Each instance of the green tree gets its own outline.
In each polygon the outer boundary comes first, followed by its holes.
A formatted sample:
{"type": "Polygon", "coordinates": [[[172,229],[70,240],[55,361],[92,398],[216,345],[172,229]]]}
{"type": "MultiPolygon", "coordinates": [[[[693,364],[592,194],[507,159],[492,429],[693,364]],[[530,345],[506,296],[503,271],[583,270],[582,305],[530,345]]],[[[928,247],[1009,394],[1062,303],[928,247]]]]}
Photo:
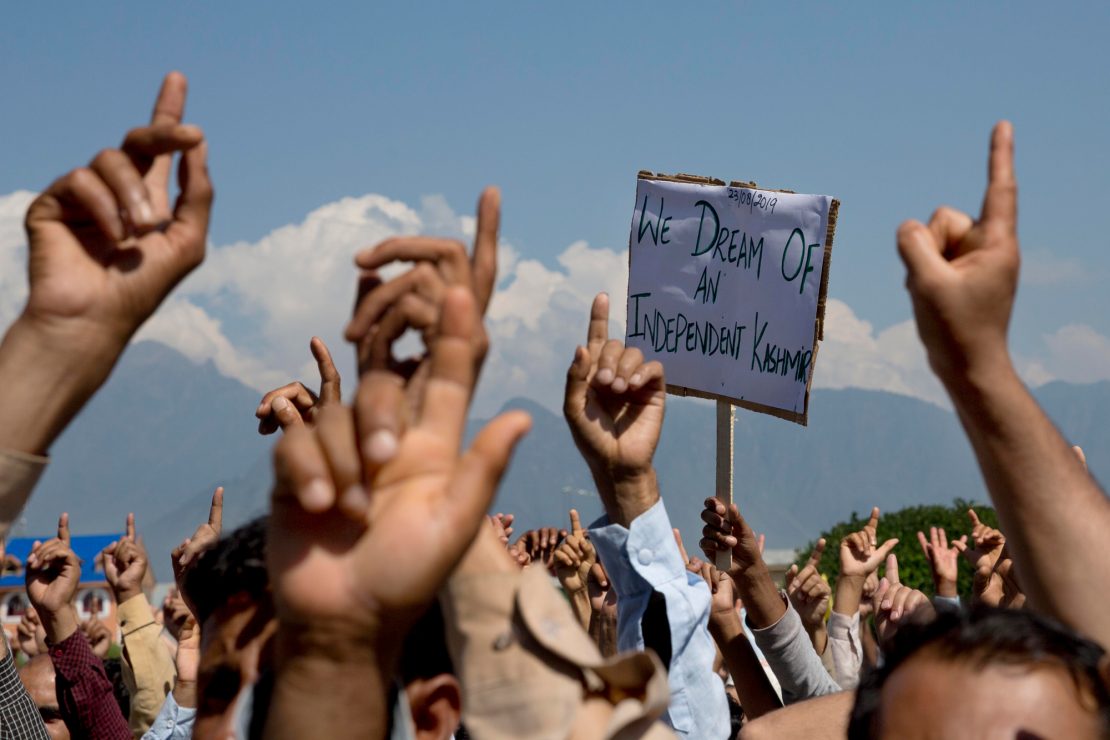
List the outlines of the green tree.
{"type": "MultiPolygon", "coordinates": [[[[901,582],[932,596],[934,589],[930,567],[917,539],[917,532],[922,531],[928,538],[930,526],[945,528],[949,542],[965,534],[970,534],[971,526],[966,512],[973,507],[982,521],[993,527],[998,527],[997,515],[992,507],[957,498],[951,507],[939,505],[914,506],[893,512],[882,512],[878,529],[878,543],[894,537],[900,540],[894,551],[898,558],[901,582]]],[[[827,545],[820,563],[820,572],[828,576],[830,584],[834,584],[839,572],[839,543],[847,535],[862,529],[870,514],[868,510],[862,514],[854,512],[849,520],[836,525],[819,536],[826,538],[827,545]]],[[[957,586],[962,599],[967,602],[971,592],[972,567],[961,557],[957,586]]],[[[803,568],[815,544],[815,540],[799,552],[796,562],[803,568]]]]}

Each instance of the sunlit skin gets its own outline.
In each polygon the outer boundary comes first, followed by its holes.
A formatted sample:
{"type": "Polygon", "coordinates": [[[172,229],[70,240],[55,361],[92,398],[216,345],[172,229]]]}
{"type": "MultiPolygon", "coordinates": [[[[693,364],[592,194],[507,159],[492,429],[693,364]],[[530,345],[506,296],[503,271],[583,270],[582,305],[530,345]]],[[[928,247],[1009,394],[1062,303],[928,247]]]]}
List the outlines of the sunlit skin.
{"type": "Polygon", "coordinates": [[[1052,738],[1098,738],[1100,731],[1096,701],[1088,692],[1079,690],[1065,667],[1049,663],[1037,665],[993,665],[983,668],[967,663],[941,659],[925,652],[910,659],[891,674],[883,686],[877,737],[894,739],[973,737],[985,740],[1052,738]]]}

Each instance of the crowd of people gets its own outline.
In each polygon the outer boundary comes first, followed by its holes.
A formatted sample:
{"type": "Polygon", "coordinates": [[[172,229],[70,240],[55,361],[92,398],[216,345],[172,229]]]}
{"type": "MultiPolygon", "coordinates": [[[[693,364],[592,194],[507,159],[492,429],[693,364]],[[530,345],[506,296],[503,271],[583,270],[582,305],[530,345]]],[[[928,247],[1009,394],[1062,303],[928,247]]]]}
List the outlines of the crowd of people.
{"type": "MultiPolygon", "coordinates": [[[[464,449],[464,422],[489,344],[482,320],[495,285],[500,199],[492,187],[479,198],[474,246],[427,236],[394,237],[357,255],[352,277],[357,303],[344,335],[357,349],[356,389],[344,399],[341,376],[322,340],[309,343],[321,372],[318,392],[297,381],[266,394],[255,411],[261,434],[281,432],[274,448],[274,485],[269,514],[225,533],[220,488],[206,519],[172,553],[175,590],[155,605],[151,565],[135,518],[98,559],[118,606],[118,632],[76,615],[80,561],[71,546],[69,517],[61,513],[55,538],[35,544],[22,567],[29,604],[13,646],[0,640],[0,738],[84,737],[93,738],[533,738],[1106,737],[1110,732],[1110,614],[1097,593],[1107,570],[1110,504],[1082,458],[1046,417],[1015,372],[1006,341],[1019,270],[1012,128],[1003,121],[992,132],[986,193],[978,218],[942,206],[927,223],[907,220],[896,233],[919,334],[974,449],[1002,529],[989,527],[971,510],[965,535],[933,528],[914,543],[884,538],[880,510],[840,543],[819,540],[808,561],[777,584],[763,558],[763,541],[737,504],[703,499],[701,556],[689,555],[667,512],[703,498],[692,491],[660,491],[653,461],[665,418],[664,366],[609,335],[610,298],[598,294],[567,372],[563,415],[594,480],[605,514],[586,526],[572,509],[567,522],[515,536],[513,514],[492,514],[498,484],[531,420],[516,410],[492,419],[464,449]],[[921,547],[933,571],[933,593],[915,590],[898,579],[898,547],[921,547]],[[397,358],[394,345],[411,329],[423,339],[418,356],[397,358]],[[818,569],[825,547],[839,549],[839,572],[831,585],[818,569]],[[961,561],[975,573],[971,593],[956,589],[961,561]],[[378,271],[396,262],[409,267],[388,281],[378,271]]],[[[163,83],[150,122],[51,184],[27,210],[29,299],[0,345],[0,536],[5,535],[33,493],[52,443],[107,378],[133,334],[178,283],[203,261],[213,193],[202,130],[182,122],[187,82],[174,72],[163,83]],[[169,199],[175,157],[179,195],[169,199]]]]}

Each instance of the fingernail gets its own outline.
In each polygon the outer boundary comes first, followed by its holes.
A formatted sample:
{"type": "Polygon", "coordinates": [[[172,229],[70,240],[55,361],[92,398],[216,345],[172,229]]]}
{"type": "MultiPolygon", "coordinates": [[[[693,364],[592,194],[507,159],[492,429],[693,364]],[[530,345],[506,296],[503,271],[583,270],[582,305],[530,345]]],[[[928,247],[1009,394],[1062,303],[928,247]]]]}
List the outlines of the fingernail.
{"type": "Polygon", "coordinates": [[[614,374],[612,370],[605,367],[598,372],[596,378],[598,382],[604,385],[607,385],[613,382],[614,378],[614,374]]]}
{"type": "Polygon", "coordinates": [[[271,405],[275,412],[280,412],[284,411],[288,407],[289,403],[285,398],[279,396],[278,398],[274,399],[271,405]]]}
{"type": "Polygon", "coordinates": [[[621,393],[625,391],[628,387],[628,383],[623,378],[617,377],[612,383],[611,387],[613,391],[617,393],[621,393]]]}
{"type": "Polygon", "coordinates": [[[369,500],[365,490],[362,486],[357,484],[349,487],[343,492],[341,502],[343,507],[351,511],[365,511],[368,506],[369,500]]]}
{"type": "Polygon", "coordinates": [[[363,449],[364,455],[372,462],[379,464],[384,464],[393,458],[397,451],[398,445],[396,437],[392,432],[385,430],[376,431],[364,442],[363,449]]]}
{"type": "Polygon", "coordinates": [[[639,385],[642,381],[642,375],[638,373],[631,375],[630,381],[630,385],[634,386],[639,385]]]}
{"type": "Polygon", "coordinates": [[[256,415],[262,413],[264,406],[265,405],[260,403],[256,410],[256,415]]]}
{"type": "Polygon", "coordinates": [[[311,481],[305,488],[302,495],[302,503],[307,509],[318,511],[328,508],[331,504],[334,496],[334,492],[331,485],[319,477],[311,481]]]}

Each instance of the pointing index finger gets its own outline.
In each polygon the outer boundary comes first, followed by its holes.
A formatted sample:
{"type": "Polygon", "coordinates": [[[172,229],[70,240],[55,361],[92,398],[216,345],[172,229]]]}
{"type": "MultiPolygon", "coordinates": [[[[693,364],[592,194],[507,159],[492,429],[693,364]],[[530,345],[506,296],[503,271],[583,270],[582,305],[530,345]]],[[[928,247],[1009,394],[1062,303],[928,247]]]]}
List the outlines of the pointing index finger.
{"type": "Polygon", "coordinates": [[[224,489],[221,485],[215,491],[213,495],[208,522],[211,527],[219,534],[222,530],[223,499],[224,489]]]}
{"type": "Polygon", "coordinates": [[[988,184],[984,198],[981,215],[983,222],[995,222],[1011,230],[1016,228],[1017,188],[1013,164],[1013,126],[1007,121],[1001,121],[995,125],[992,132],[989,161],[988,184]]]}
{"type": "Polygon", "coordinates": [[[480,314],[484,314],[491,298],[496,281],[497,265],[497,248],[500,219],[500,210],[501,196],[498,188],[490,186],[483,191],[479,199],[476,232],[473,251],[471,258],[472,268],[472,278],[477,306],[480,314]]]}
{"type": "Polygon", "coordinates": [[[599,293],[594,299],[591,309],[591,314],[589,323],[587,348],[592,360],[596,361],[602,348],[608,340],[609,304],[609,296],[605,293],[599,293]]]}
{"type": "Polygon", "coordinates": [[[579,515],[576,509],[571,509],[569,513],[572,533],[577,534],[582,531],[579,515]]]}
{"type": "Polygon", "coordinates": [[[60,540],[67,545],[69,545],[71,540],[69,525],[69,518],[68,513],[63,512],[59,518],[57,531],[57,535],[60,540]]]}
{"type": "Polygon", "coordinates": [[[317,362],[319,372],[321,379],[320,393],[319,397],[321,403],[332,403],[341,401],[341,393],[340,388],[341,378],[335,366],[329,350],[323,340],[318,337],[313,337],[310,343],[310,349],[317,362]]]}
{"type": "Polygon", "coordinates": [[[126,522],[126,533],[125,537],[129,540],[134,541],[135,537],[135,516],[133,512],[128,514],[126,522]]]}

